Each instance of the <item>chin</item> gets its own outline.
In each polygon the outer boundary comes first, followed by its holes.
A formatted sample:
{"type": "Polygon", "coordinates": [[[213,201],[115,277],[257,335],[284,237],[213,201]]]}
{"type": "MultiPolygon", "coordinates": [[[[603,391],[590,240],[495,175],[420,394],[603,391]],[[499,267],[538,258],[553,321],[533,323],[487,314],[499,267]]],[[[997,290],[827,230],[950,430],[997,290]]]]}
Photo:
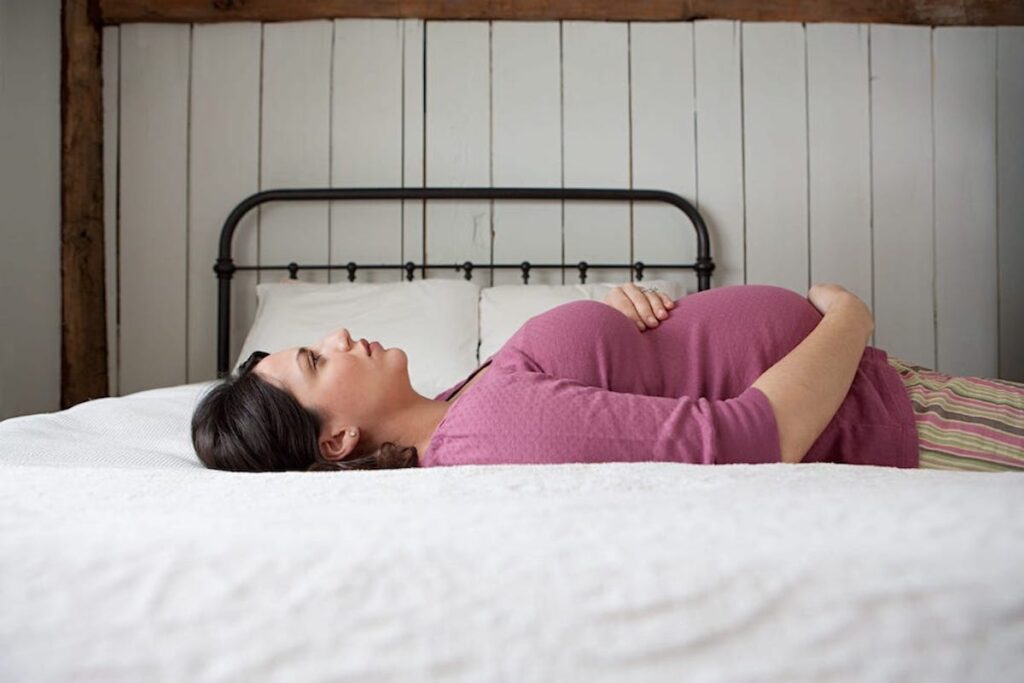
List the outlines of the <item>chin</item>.
{"type": "Polygon", "coordinates": [[[400,357],[407,360],[407,356],[404,350],[399,347],[390,347],[384,352],[388,355],[392,355],[400,357]]]}

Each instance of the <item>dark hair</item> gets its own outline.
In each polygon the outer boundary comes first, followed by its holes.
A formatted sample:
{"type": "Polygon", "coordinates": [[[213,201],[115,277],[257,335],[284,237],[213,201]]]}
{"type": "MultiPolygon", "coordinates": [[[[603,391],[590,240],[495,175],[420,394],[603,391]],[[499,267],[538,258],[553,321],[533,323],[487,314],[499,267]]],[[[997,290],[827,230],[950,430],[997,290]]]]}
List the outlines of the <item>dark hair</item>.
{"type": "Polygon", "coordinates": [[[268,353],[255,350],[236,372],[215,386],[202,397],[193,414],[191,425],[192,442],[200,460],[207,468],[237,471],[324,471],[366,469],[391,469],[419,466],[417,449],[385,441],[375,452],[351,455],[341,462],[324,459],[317,444],[323,417],[304,407],[288,392],[268,382],[251,370],[268,353]]]}

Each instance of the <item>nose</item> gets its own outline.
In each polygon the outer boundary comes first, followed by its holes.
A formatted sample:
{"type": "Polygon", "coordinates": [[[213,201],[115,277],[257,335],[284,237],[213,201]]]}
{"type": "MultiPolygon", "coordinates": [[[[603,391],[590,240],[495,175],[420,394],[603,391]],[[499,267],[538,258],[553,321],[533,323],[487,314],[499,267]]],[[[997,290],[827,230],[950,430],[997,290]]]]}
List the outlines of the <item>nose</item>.
{"type": "Polygon", "coordinates": [[[347,328],[342,328],[322,339],[320,343],[321,353],[328,350],[332,350],[342,345],[346,350],[352,347],[352,339],[347,328]]]}

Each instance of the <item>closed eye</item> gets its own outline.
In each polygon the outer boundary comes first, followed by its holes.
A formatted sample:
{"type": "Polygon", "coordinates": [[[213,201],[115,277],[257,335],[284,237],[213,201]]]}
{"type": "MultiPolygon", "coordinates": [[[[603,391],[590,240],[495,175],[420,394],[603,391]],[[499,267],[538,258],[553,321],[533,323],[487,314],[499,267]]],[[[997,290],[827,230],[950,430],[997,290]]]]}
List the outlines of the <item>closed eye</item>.
{"type": "Polygon", "coordinates": [[[310,364],[314,370],[317,366],[317,362],[320,358],[311,350],[308,351],[310,364]]]}

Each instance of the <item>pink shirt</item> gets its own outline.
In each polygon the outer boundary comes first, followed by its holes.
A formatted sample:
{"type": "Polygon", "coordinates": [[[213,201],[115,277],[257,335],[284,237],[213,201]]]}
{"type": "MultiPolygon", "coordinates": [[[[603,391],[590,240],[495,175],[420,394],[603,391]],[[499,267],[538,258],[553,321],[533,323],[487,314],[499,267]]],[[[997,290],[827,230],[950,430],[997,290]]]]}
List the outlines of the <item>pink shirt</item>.
{"type": "MultiPolygon", "coordinates": [[[[701,464],[764,463],[781,462],[778,427],[766,395],[749,385],[807,336],[823,317],[807,299],[785,288],[767,285],[740,285],[715,288],[683,297],[656,328],[641,332],[632,320],[604,303],[587,299],[563,304],[528,320],[481,368],[490,361],[490,371],[452,403],[420,459],[421,467],[482,464],[592,463],[618,461],[664,461],[701,464]]],[[[867,345],[850,390],[833,419],[812,446],[802,462],[832,462],[917,468],[918,444],[913,408],[898,372],[887,363],[887,352],[867,345]]],[[[434,397],[445,400],[474,375],[434,397]]]]}

